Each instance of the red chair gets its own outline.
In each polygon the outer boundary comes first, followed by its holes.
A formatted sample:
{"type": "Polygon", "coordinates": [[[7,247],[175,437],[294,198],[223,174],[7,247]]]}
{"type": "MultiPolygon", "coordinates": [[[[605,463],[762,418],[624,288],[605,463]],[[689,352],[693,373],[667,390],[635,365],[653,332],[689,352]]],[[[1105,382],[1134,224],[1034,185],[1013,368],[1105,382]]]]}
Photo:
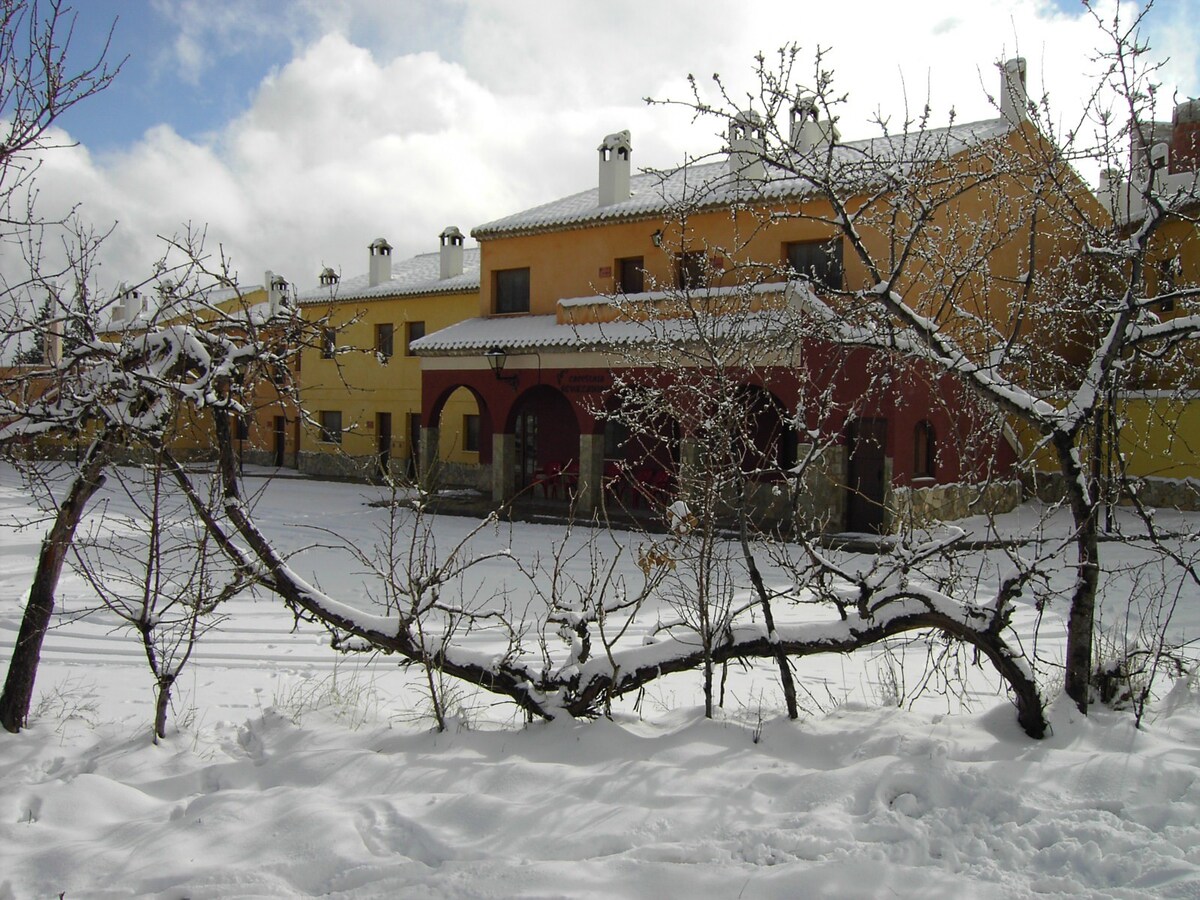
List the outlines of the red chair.
{"type": "Polygon", "coordinates": [[[545,498],[553,497],[557,498],[562,475],[560,462],[551,462],[534,474],[545,498]]]}
{"type": "Polygon", "coordinates": [[[563,488],[565,497],[573,497],[577,487],[579,479],[579,466],[577,461],[572,460],[559,469],[559,481],[563,488]]]}

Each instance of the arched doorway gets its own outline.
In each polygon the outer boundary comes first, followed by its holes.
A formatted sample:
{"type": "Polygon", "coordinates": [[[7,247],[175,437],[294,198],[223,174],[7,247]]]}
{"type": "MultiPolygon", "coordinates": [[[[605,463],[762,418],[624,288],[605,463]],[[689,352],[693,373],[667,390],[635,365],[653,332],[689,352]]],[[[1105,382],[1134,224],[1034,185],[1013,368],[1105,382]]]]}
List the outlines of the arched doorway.
{"type": "Polygon", "coordinates": [[[604,454],[604,489],[609,500],[625,507],[653,507],[664,504],[673,496],[677,482],[681,456],[680,431],[678,421],[670,415],[660,414],[647,418],[634,414],[630,417],[623,415],[619,398],[614,397],[609,399],[603,430],[604,454]]]}
{"type": "Polygon", "coordinates": [[[797,462],[798,437],[793,423],[787,414],[781,401],[768,389],[755,385],[747,385],[739,391],[738,404],[741,420],[733,426],[740,428],[741,464],[743,472],[754,473],[759,477],[776,477],[793,469],[797,462]]]}
{"type": "Polygon", "coordinates": [[[439,436],[439,458],[442,463],[466,464],[484,461],[490,457],[491,429],[489,417],[484,416],[482,402],[469,387],[459,386],[450,393],[441,407],[436,423],[439,436]]]}
{"type": "Polygon", "coordinates": [[[491,489],[493,420],[486,401],[477,388],[469,384],[451,382],[444,385],[426,406],[422,416],[412,415],[408,424],[411,459],[410,463],[415,475],[433,475],[441,486],[465,487],[487,492],[491,489]]]}
{"type": "Polygon", "coordinates": [[[518,400],[511,411],[511,432],[514,436],[514,485],[517,491],[532,489],[539,496],[567,495],[572,477],[579,477],[580,429],[575,409],[567,398],[556,389],[543,385],[531,389],[518,400]]]}

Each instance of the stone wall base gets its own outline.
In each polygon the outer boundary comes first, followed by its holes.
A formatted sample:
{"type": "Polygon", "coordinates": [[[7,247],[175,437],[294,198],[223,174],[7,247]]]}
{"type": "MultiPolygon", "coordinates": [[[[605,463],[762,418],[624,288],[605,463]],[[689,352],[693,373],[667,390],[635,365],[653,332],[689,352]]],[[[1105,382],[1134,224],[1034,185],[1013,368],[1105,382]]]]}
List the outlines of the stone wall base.
{"type": "Polygon", "coordinates": [[[916,525],[925,525],[940,521],[951,521],[976,515],[1011,511],[1020,504],[1023,494],[1021,482],[1015,480],[1006,482],[990,482],[986,484],[948,484],[894,488],[891,495],[893,512],[892,517],[893,529],[910,521],[916,525]]]}
{"type": "MultiPolygon", "coordinates": [[[[1130,479],[1129,486],[1143,505],[1154,508],[1177,509],[1183,511],[1200,511],[1200,480],[1144,477],[1130,479]]],[[[1045,502],[1060,502],[1065,496],[1063,476],[1059,473],[1037,473],[1027,473],[1024,480],[1027,493],[1045,502]]],[[[1120,499],[1120,505],[1132,506],[1132,500],[1127,491],[1120,499]]]]}
{"type": "Polygon", "coordinates": [[[376,456],[352,456],[336,453],[300,452],[298,469],[303,474],[319,478],[360,481],[369,481],[376,473],[376,456]]]}

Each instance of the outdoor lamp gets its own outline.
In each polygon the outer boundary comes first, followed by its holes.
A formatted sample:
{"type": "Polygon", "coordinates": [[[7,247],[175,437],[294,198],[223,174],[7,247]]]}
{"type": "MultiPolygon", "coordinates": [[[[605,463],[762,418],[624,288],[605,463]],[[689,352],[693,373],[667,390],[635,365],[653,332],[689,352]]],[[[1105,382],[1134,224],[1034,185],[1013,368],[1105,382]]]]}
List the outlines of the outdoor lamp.
{"type": "Polygon", "coordinates": [[[484,355],[490,368],[498,379],[503,380],[503,372],[507,358],[507,354],[505,350],[499,347],[492,347],[486,351],[484,355]]]}
{"type": "Polygon", "coordinates": [[[497,380],[508,383],[516,391],[519,375],[511,375],[507,376],[503,374],[508,355],[507,350],[494,345],[483,354],[497,380]]]}

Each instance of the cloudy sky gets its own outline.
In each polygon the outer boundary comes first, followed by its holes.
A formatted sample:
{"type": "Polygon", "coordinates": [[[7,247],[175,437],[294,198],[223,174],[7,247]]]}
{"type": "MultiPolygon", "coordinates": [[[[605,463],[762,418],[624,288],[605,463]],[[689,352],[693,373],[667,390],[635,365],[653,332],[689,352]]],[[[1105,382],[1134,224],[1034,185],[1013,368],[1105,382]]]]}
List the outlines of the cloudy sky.
{"type": "MultiPolygon", "coordinates": [[[[206,227],[210,249],[223,248],[245,283],[258,283],[267,267],[307,289],[327,264],[350,276],[365,270],[368,242],[384,235],[402,257],[434,249],[445,225],[472,226],[591,186],[596,176],[596,147],[605,133],[632,130],[635,166],[667,166],[721,146],[711,124],[694,126],[677,111],[645,105],[643,97],[683,97],[689,72],[705,82],[719,71],[736,90],[749,88],[753,56],[794,40],[809,54],[823,46],[850,101],[839,124],[844,138],[868,136],[870,114],[930,102],[938,125],[954,110],[960,122],[991,117],[987,94],[999,87],[994,62],[1019,53],[1028,59],[1031,93],[1049,92],[1066,121],[1086,89],[1091,51],[1103,37],[1078,0],[907,0],[779,0],[545,0],[76,0],[75,59],[88,62],[112,27],[110,60],[128,59],[112,88],[66,115],[60,123],[78,147],[48,155],[41,176],[41,200],[50,211],[78,203],[81,216],[99,228],[118,223],[101,256],[100,286],[140,277],[159,254],[156,235],[177,233],[185,223],[206,227]]],[[[1159,118],[1170,118],[1171,95],[1200,95],[1200,0],[1158,0],[1145,33],[1158,57],[1167,57],[1159,118]]],[[[1101,15],[1110,17],[1114,7],[1100,0],[1101,15]]]]}

